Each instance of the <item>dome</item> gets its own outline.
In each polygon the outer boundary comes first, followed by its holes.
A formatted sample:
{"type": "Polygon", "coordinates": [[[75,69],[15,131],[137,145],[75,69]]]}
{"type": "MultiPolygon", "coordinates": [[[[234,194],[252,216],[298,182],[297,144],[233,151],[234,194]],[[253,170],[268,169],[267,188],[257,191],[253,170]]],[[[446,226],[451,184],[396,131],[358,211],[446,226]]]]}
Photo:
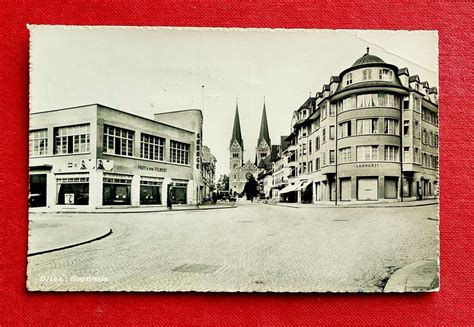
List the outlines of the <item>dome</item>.
{"type": "Polygon", "coordinates": [[[380,58],[374,55],[371,55],[369,52],[369,47],[367,47],[367,53],[365,54],[357,60],[356,60],[352,66],[353,67],[369,64],[384,63],[384,61],[380,58]]]}

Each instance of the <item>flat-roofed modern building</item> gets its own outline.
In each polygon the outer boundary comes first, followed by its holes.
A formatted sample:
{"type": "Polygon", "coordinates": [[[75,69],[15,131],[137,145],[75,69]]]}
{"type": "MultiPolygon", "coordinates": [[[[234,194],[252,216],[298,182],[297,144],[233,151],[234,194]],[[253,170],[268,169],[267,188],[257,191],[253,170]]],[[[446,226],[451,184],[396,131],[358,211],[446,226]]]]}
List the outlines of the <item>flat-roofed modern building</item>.
{"type": "Polygon", "coordinates": [[[288,158],[295,162],[294,174],[289,180],[289,185],[279,191],[280,197],[293,199],[300,202],[341,201],[398,201],[409,199],[435,197],[438,191],[438,108],[437,89],[429,86],[428,82],[421,82],[417,75],[410,76],[407,68],[399,68],[370,53],[368,48],[365,54],[337,76],[333,76],[314,97],[310,97],[293,115],[293,145],[288,148],[288,158]],[[289,196],[292,191],[297,196],[289,196]]]}
{"type": "Polygon", "coordinates": [[[187,204],[195,204],[200,202],[203,188],[201,171],[200,148],[202,140],[202,113],[197,109],[156,114],[153,120],[97,104],[34,113],[30,114],[30,206],[40,206],[59,209],[64,208],[97,208],[113,206],[131,206],[166,205],[169,191],[174,203],[187,204]]]}

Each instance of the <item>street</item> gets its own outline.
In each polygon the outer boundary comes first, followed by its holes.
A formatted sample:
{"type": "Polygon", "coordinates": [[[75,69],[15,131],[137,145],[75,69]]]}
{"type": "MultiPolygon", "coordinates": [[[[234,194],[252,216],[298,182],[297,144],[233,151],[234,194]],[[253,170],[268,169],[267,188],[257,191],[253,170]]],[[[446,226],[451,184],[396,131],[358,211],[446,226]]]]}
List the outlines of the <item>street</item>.
{"type": "Polygon", "coordinates": [[[296,208],[245,202],[234,208],[207,210],[105,214],[30,214],[30,235],[39,249],[36,233],[45,239],[45,244],[67,245],[69,228],[73,236],[69,242],[81,241],[77,235],[84,235],[83,240],[95,238],[103,231],[113,230],[112,234],[100,240],[63,250],[28,257],[28,286],[29,290],[114,291],[272,291],[307,292],[318,291],[381,292],[388,278],[397,269],[420,260],[436,258],[438,251],[438,214],[436,205],[391,208],[296,208]]]}

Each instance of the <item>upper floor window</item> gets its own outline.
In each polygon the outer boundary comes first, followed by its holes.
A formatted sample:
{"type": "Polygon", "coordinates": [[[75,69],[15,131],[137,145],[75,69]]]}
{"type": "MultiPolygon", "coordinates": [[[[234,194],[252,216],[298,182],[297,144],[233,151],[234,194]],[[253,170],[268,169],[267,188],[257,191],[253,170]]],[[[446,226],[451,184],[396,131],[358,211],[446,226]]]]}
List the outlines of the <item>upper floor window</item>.
{"type": "Polygon", "coordinates": [[[335,163],[335,150],[330,150],[329,153],[329,163],[331,164],[335,163]]]}
{"type": "Polygon", "coordinates": [[[59,127],[54,129],[55,146],[55,154],[86,153],[90,151],[90,124],[83,124],[81,125],[70,126],[64,127],[59,127]]]}
{"type": "Polygon", "coordinates": [[[141,136],[140,153],[140,157],[142,158],[154,160],[158,160],[162,161],[164,158],[164,147],[165,139],[158,137],[142,133],[141,136]]]}
{"type": "Polygon", "coordinates": [[[336,112],[336,104],[332,104],[330,105],[329,114],[331,116],[335,116],[336,112]]]}
{"type": "Polygon", "coordinates": [[[371,74],[372,74],[372,70],[370,69],[364,69],[362,72],[364,82],[366,80],[370,80],[372,79],[371,74]]]}
{"type": "Polygon", "coordinates": [[[387,134],[395,135],[399,135],[399,121],[395,119],[384,118],[384,133],[387,134]]]}
{"type": "Polygon", "coordinates": [[[340,162],[343,163],[351,162],[352,161],[351,152],[351,147],[345,147],[347,148],[343,148],[339,149],[339,154],[340,162]]]}
{"type": "Polygon", "coordinates": [[[347,76],[346,85],[348,85],[352,84],[352,73],[348,73],[347,76]]]}
{"type": "Polygon", "coordinates": [[[170,161],[174,163],[185,164],[189,164],[189,148],[190,148],[189,144],[184,143],[172,140],[170,142],[170,161]]]}
{"type": "Polygon", "coordinates": [[[378,119],[376,118],[373,118],[369,119],[365,119],[357,120],[357,133],[358,135],[369,134],[375,134],[378,132],[377,127],[378,123],[378,119]]]}
{"type": "Polygon", "coordinates": [[[42,156],[47,154],[48,141],[47,130],[48,129],[43,129],[39,130],[29,131],[29,150],[30,156],[42,156]]]}
{"type": "Polygon", "coordinates": [[[133,155],[133,148],[134,132],[130,130],[113,126],[104,125],[103,151],[108,154],[113,154],[131,156],[133,155]]]}
{"type": "Polygon", "coordinates": [[[335,126],[333,125],[332,124],[329,128],[329,138],[330,140],[334,140],[335,138],[335,126]]]}
{"type": "Polygon", "coordinates": [[[318,151],[320,148],[320,140],[319,135],[317,138],[316,136],[315,145],[315,151],[318,151]]]}
{"type": "Polygon", "coordinates": [[[409,134],[410,126],[410,121],[408,120],[404,120],[403,129],[403,134],[404,136],[408,136],[410,133],[409,134]]]}
{"type": "Polygon", "coordinates": [[[234,158],[239,158],[239,153],[233,153],[232,156],[234,158]]]}
{"type": "Polygon", "coordinates": [[[346,137],[351,136],[351,121],[347,121],[340,124],[339,125],[339,137],[346,137]]]}
{"type": "Polygon", "coordinates": [[[380,69],[379,72],[379,78],[380,80],[392,82],[393,80],[393,72],[391,70],[387,69],[380,69]]]}
{"type": "Polygon", "coordinates": [[[322,133],[322,143],[326,142],[326,128],[323,128],[322,133]]]}
{"type": "Polygon", "coordinates": [[[392,146],[386,145],[385,148],[385,154],[384,156],[386,161],[399,161],[399,147],[397,146],[392,146]]]}
{"type": "Polygon", "coordinates": [[[378,145],[370,145],[366,146],[357,146],[356,151],[357,149],[357,160],[358,162],[367,161],[374,161],[378,160],[378,145]]]}
{"type": "Polygon", "coordinates": [[[312,140],[309,140],[308,149],[309,154],[313,153],[312,152],[312,140]]]}

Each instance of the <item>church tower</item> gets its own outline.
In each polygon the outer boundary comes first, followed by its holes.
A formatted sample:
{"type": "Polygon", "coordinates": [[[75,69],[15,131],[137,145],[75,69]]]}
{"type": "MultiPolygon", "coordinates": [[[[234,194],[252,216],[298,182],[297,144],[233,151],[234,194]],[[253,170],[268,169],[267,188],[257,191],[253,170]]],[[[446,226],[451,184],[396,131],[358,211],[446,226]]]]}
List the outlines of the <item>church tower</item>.
{"type": "Polygon", "coordinates": [[[257,142],[256,153],[256,165],[258,165],[261,160],[270,155],[271,149],[271,141],[269,136],[269,132],[266,111],[265,100],[264,100],[262,116],[261,121],[259,137],[257,142]]]}
{"type": "Polygon", "coordinates": [[[234,118],[234,122],[232,134],[232,137],[230,141],[230,156],[229,183],[229,187],[231,190],[240,192],[240,180],[241,178],[240,173],[240,169],[243,164],[243,153],[244,149],[242,137],[240,124],[240,120],[238,108],[238,103],[236,103],[236,109],[234,118]]]}

